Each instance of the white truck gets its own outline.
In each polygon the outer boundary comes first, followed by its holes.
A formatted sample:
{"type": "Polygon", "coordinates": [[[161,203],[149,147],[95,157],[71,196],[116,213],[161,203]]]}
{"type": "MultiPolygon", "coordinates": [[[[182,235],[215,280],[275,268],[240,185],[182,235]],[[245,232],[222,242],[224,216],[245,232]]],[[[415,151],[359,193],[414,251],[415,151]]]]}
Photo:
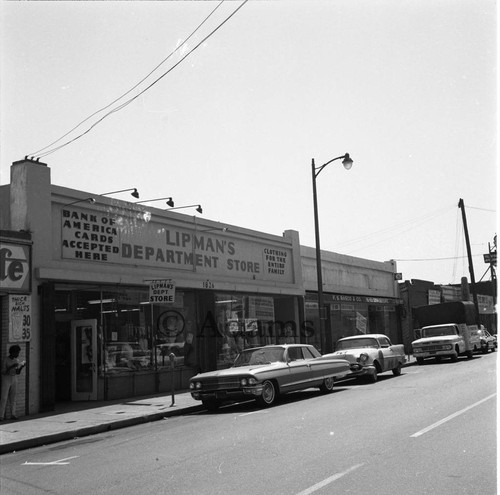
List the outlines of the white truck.
{"type": "Polygon", "coordinates": [[[412,342],[412,350],[418,364],[423,364],[425,359],[432,358],[439,362],[443,357],[448,357],[455,362],[459,356],[464,355],[469,359],[473,357],[474,350],[481,347],[477,324],[472,323],[475,319],[475,309],[473,303],[466,301],[460,301],[419,307],[413,310],[416,320],[423,325],[419,332],[419,338],[412,342]]]}

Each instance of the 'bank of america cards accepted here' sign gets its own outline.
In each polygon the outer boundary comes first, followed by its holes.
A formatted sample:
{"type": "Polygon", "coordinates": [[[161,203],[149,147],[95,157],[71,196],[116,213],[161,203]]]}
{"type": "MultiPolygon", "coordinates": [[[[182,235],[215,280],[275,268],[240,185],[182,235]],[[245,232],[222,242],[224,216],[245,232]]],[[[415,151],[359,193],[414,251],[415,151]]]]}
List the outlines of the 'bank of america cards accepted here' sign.
{"type": "Polygon", "coordinates": [[[149,303],[175,303],[175,284],[172,279],[165,279],[163,280],[156,280],[150,281],[149,292],[149,303]]]}

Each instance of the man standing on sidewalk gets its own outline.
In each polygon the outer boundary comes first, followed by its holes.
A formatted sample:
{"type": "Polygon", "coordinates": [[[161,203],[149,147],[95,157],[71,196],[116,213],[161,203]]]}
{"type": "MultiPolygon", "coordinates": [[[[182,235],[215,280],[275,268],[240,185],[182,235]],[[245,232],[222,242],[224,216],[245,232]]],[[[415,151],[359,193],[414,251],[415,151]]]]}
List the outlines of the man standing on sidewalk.
{"type": "Polygon", "coordinates": [[[14,345],[9,348],[9,355],[2,364],[1,369],[1,388],[0,411],[0,421],[4,420],[8,400],[9,402],[11,419],[17,419],[16,415],[17,377],[25,365],[25,362],[20,362],[18,358],[21,350],[20,345],[14,345]]]}

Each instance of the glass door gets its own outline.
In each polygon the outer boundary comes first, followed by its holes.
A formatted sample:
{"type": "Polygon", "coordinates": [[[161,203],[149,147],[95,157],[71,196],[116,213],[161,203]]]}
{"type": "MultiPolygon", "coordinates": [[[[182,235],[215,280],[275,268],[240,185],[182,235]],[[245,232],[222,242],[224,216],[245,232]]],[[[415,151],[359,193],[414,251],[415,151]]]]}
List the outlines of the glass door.
{"type": "Polygon", "coordinates": [[[71,397],[73,401],[84,400],[97,400],[97,319],[89,319],[87,320],[73,320],[71,323],[71,397]]]}

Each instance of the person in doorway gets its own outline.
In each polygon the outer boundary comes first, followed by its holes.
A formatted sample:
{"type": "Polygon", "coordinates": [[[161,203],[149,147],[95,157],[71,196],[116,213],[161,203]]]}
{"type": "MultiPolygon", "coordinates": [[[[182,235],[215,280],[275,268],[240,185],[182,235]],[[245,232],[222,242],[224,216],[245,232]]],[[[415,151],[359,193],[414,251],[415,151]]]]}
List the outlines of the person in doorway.
{"type": "Polygon", "coordinates": [[[20,345],[14,345],[9,348],[9,355],[4,361],[1,368],[1,384],[0,415],[0,421],[4,419],[8,402],[9,402],[10,416],[11,419],[17,419],[15,414],[16,410],[17,384],[17,377],[21,372],[25,365],[25,362],[20,362],[18,358],[21,350],[20,345]]]}

